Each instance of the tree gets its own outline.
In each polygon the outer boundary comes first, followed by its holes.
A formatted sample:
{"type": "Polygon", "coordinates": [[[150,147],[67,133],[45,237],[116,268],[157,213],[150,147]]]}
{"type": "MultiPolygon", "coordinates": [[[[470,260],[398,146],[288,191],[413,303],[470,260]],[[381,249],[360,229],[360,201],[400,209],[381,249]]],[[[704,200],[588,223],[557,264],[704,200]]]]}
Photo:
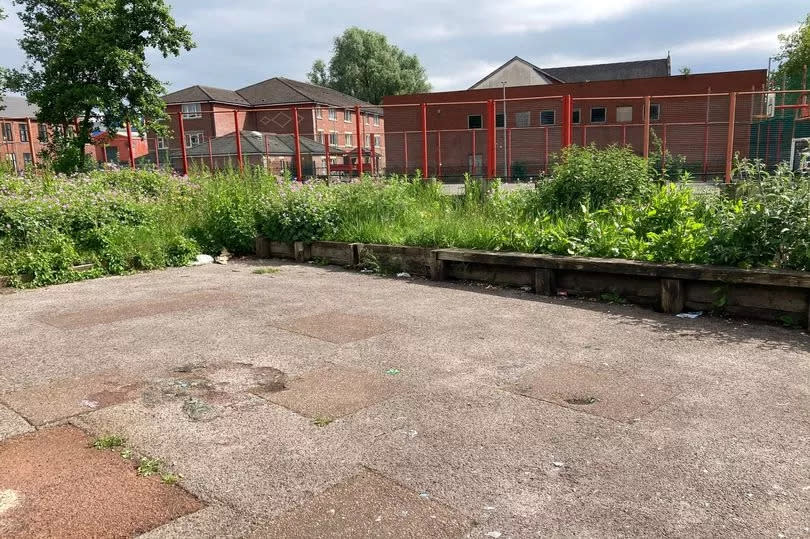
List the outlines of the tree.
{"type": "Polygon", "coordinates": [[[804,72],[804,66],[810,65],[810,14],[808,14],[797,30],[790,34],[782,34],[778,36],[780,43],[780,51],[776,58],[780,63],[778,68],[774,70],[772,79],[774,86],[781,89],[801,89],[804,72]],[[782,83],[783,79],[785,83],[784,88],[782,83]]]}
{"type": "Polygon", "coordinates": [[[189,50],[195,46],[190,33],[185,26],[178,26],[163,0],[15,0],[23,9],[19,14],[25,32],[19,42],[28,59],[22,69],[12,70],[9,75],[9,88],[25,94],[28,101],[39,107],[38,121],[61,127],[48,149],[56,170],[69,173],[81,169],[86,163],[84,148],[89,141],[94,119],[103,122],[112,132],[129,122],[142,134],[148,127],[165,133],[166,107],[161,97],[165,92],[163,84],[148,72],[146,49],[158,50],[164,57],[180,55],[181,49],[189,50]],[[73,132],[67,128],[78,118],[78,129],[73,132]]]}
{"type": "Polygon", "coordinates": [[[679,69],[680,76],[681,75],[687,75],[691,74],[691,68],[687,66],[685,66],[679,69]]]}
{"type": "Polygon", "coordinates": [[[383,96],[425,92],[430,91],[431,87],[428,82],[425,70],[415,55],[409,55],[394,45],[389,43],[386,37],[378,32],[352,27],[334,39],[333,55],[327,68],[323,60],[316,60],[308,77],[311,82],[329,87],[373,104],[380,104],[383,96]]]}

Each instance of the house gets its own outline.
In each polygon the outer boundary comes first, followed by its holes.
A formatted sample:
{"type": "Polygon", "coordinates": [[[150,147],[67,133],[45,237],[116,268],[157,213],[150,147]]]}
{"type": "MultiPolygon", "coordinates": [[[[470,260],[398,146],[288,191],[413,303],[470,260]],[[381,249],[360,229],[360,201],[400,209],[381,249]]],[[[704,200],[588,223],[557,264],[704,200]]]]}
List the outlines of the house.
{"type": "MultiPolygon", "coordinates": [[[[96,126],[91,133],[94,149],[94,156],[99,163],[109,163],[128,166],[130,162],[130,150],[127,130],[122,128],[117,129],[115,132],[111,133],[109,129],[103,126],[96,126]]],[[[149,152],[147,140],[135,132],[132,132],[132,150],[136,163],[141,159],[148,155],[149,152]]]]}
{"type": "Polygon", "coordinates": [[[48,140],[50,131],[45,124],[40,124],[36,119],[38,108],[28,103],[26,99],[21,97],[5,95],[0,102],[0,132],[2,140],[0,147],[0,158],[9,162],[15,171],[20,172],[27,166],[36,164],[38,156],[42,151],[48,140]]]}
{"type": "MultiPolygon", "coordinates": [[[[265,135],[292,135],[295,131],[291,112],[296,109],[298,129],[301,140],[307,139],[330,149],[330,163],[338,164],[357,159],[345,150],[357,149],[358,143],[374,152],[364,151],[364,162],[378,170],[385,166],[384,127],[382,109],[332,89],[280,77],[276,77],[236,90],[232,90],[196,85],[163,96],[171,119],[171,137],[155,138],[149,153],[155,160],[171,158],[174,167],[180,169],[181,144],[195,155],[213,153],[213,147],[233,150],[233,161],[237,160],[235,130],[261,133],[265,135]],[[217,139],[230,134],[233,145],[215,143],[217,139]],[[360,107],[360,133],[357,128],[356,107],[360,107]],[[182,116],[184,137],[180,140],[180,120],[182,116]],[[213,143],[210,152],[208,146],[209,139],[213,143]]],[[[311,169],[313,173],[322,174],[326,169],[326,156],[316,152],[309,155],[313,158],[311,169]]]]}
{"type": "MultiPolygon", "coordinates": [[[[649,97],[649,138],[646,145],[653,152],[659,143],[668,153],[684,160],[693,173],[706,178],[726,172],[731,92],[742,92],[736,99],[734,109],[733,151],[741,156],[759,155],[769,139],[756,123],[764,111],[765,69],[670,76],[668,60],[646,62],[646,67],[617,64],[616,79],[560,82],[564,77],[596,76],[608,69],[603,66],[561,67],[560,71],[540,70],[556,80],[521,86],[485,86],[501,77],[497,71],[475,85],[473,89],[386,97],[383,102],[386,112],[385,132],[387,172],[412,174],[416,169],[447,179],[458,179],[464,174],[483,175],[493,166],[497,176],[509,177],[516,169],[530,177],[547,172],[550,161],[563,145],[563,96],[571,96],[572,141],[576,144],[628,145],[643,154],[646,111],[645,96],[649,97]],[[488,162],[488,122],[491,112],[494,117],[494,161],[488,162]],[[637,78],[648,70],[664,73],[660,76],[637,78]],[[424,105],[425,133],[420,108],[424,105]]],[[[523,80],[517,75],[513,82],[523,80]]]]}
{"type": "Polygon", "coordinates": [[[505,82],[507,87],[537,85],[635,79],[671,76],[671,60],[669,56],[662,59],[657,59],[562,67],[550,68],[540,68],[516,55],[511,59],[471,86],[470,90],[490,88],[502,88],[505,82]]]}

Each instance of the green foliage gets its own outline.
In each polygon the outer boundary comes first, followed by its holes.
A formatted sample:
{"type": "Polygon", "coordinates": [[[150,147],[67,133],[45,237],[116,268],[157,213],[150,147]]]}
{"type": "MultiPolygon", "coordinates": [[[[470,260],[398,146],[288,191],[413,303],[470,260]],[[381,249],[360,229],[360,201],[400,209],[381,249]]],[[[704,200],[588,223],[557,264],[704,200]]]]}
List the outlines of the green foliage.
{"type": "Polygon", "coordinates": [[[335,197],[338,191],[323,183],[316,182],[302,186],[297,183],[281,185],[275,196],[265,198],[265,206],[260,209],[260,231],[267,237],[287,242],[302,241],[312,241],[334,235],[338,229],[339,215],[335,203],[335,197]]]}
{"type": "Polygon", "coordinates": [[[122,437],[117,435],[107,435],[105,436],[101,436],[96,438],[93,443],[93,447],[100,450],[117,448],[123,446],[126,440],[122,437]]]}
{"type": "Polygon", "coordinates": [[[780,64],[772,73],[772,86],[781,89],[802,89],[802,79],[805,65],[810,65],[810,14],[807,14],[795,32],[788,34],[782,34],[778,36],[780,43],[780,51],[776,58],[780,64]],[[786,84],[782,87],[783,79],[786,84]]]}
{"type": "Polygon", "coordinates": [[[345,30],[343,34],[334,39],[333,55],[327,67],[323,60],[316,60],[308,77],[312,83],[329,87],[373,104],[380,104],[384,96],[428,92],[430,88],[425,70],[415,55],[409,55],[388,41],[384,35],[374,31],[352,27],[345,30]]]}
{"type": "Polygon", "coordinates": [[[163,464],[162,460],[154,458],[140,457],[139,464],[136,470],[137,474],[144,477],[148,477],[162,473],[163,464]]]}
{"type": "Polygon", "coordinates": [[[129,122],[141,132],[145,130],[145,117],[158,132],[166,129],[160,122],[166,120],[165,105],[161,98],[165,91],[163,84],[148,72],[147,51],[154,50],[165,56],[177,56],[182,49],[189,50],[195,46],[185,26],[178,26],[163,0],[137,0],[130,2],[111,0],[14,0],[15,4],[21,7],[19,14],[24,34],[18,43],[28,58],[24,66],[11,72],[8,77],[10,88],[25,94],[28,101],[39,107],[38,120],[56,126],[72,126],[75,119],[79,119],[78,132],[63,129],[62,136],[52,140],[48,150],[54,167],[61,172],[74,172],[84,170],[83,148],[89,141],[94,118],[113,130],[129,122]]]}

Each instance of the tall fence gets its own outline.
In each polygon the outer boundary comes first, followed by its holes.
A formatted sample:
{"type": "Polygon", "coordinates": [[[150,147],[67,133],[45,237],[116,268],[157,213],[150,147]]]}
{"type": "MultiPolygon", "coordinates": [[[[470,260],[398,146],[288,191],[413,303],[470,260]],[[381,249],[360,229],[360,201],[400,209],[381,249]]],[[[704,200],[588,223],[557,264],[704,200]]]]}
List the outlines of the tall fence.
{"type": "MultiPolygon", "coordinates": [[[[695,180],[731,179],[735,157],[758,159],[771,168],[785,161],[796,169],[810,145],[810,109],[806,91],[746,92],[620,97],[592,97],[552,96],[478,101],[432,102],[345,108],[305,105],[260,109],[219,107],[172,113],[169,137],[146,136],[147,150],[126,161],[131,166],[161,166],[185,173],[197,167],[213,168],[259,166],[300,179],[311,177],[349,177],[361,174],[421,174],[450,182],[459,181],[465,176],[503,178],[511,181],[530,180],[548,173],[556,155],[567,145],[627,146],[673,177],[688,171],[695,180]]],[[[133,156],[133,141],[141,136],[133,132],[122,147],[133,156]]],[[[105,149],[104,159],[115,160],[105,149]]]]}

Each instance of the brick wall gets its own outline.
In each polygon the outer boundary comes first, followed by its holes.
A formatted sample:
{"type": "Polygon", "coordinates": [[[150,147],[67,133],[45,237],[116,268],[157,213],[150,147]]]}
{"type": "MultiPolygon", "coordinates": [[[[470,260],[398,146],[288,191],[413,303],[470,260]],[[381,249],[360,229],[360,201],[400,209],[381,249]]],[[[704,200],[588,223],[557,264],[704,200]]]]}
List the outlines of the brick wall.
{"type": "MultiPolygon", "coordinates": [[[[27,162],[38,161],[40,153],[44,150],[45,146],[39,139],[39,123],[32,119],[30,121],[30,133],[26,120],[16,119],[6,119],[0,118],[0,159],[6,162],[11,160],[15,165],[18,172],[23,170],[27,162]],[[22,125],[23,135],[27,132],[30,142],[22,140],[20,131],[22,125]],[[10,140],[6,135],[6,125],[11,127],[11,135],[10,140]]],[[[50,129],[47,134],[50,138],[50,129]]]]}

